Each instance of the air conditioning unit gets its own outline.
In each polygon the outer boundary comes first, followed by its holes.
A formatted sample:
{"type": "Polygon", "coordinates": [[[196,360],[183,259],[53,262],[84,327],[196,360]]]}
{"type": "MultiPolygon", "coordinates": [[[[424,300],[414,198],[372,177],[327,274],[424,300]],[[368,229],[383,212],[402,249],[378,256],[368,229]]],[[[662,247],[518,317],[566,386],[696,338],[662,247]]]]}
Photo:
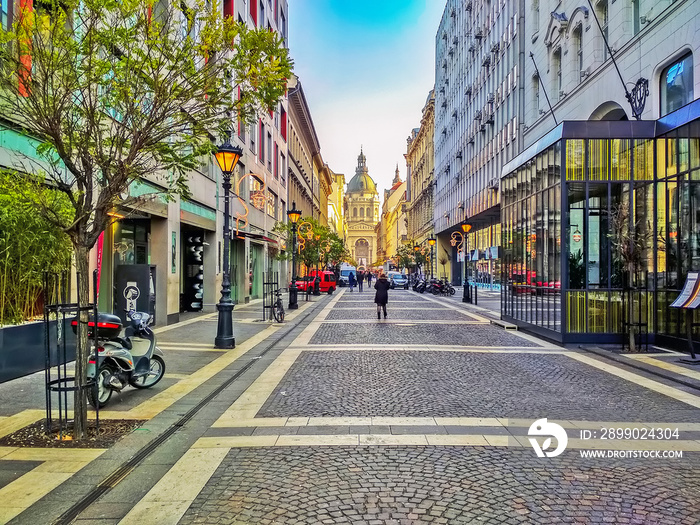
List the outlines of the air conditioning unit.
{"type": "Polygon", "coordinates": [[[543,109],[539,109],[539,115],[543,115],[547,112],[543,109]]]}
{"type": "Polygon", "coordinates": [[[488,67],[490,64],[491,63],[490,58],[491,57],[487,56],[483,59],[482,64],[483,67],[488,67]]]}
{"type": "Polygon", "coordinates": [[[472,88],[471,86],[467,86],[465,90],[465,95],[470,96],[471,96],[472,92],[472,88]]]}
{"type": "Polygon", "coordinates": [[[480,28],[475,31],[474,36],[476,39],[480,39],[483,38],[483,32],[480,28]]]}
{"type": "Polygon", "coordinates": [[[475,51],[475,47],[472,43],[468,48],[468,51],[473,54],[475,51]]]}
{"type": "Polygon", "coordinates": [[[486,113],[484,117],[484,122],[493,124],[494,122],[494,118],[493,113],[486,113]]]}
{"type": "Polygon", "coordinates": [[[482,123],[479,128],[480,133],[481,132],[485,132],[486,128],[486,124],[484,123],[482,123]]]}
{"type": "Polygon", "coordinates": [[[559,92],[559,97],[562,98],[566,97],[567,95],[567,93],[565,91],[561,90],[559,92]]]}
{"type": "Polygon", "coordinates": [[[458,44],[458,36],[455,35],[453,38],[452,42],[454,45],[458,44]]]}
{"type": "Polygon", "coordinates": [[[465,7],[466,11],[472,11],[472,3],[471,1],[467,1],[465,7]]]}
{"type": "Polygon", "coordinates": [[[584,79],[590,75],[590,67],[580,71],[580,78],[584,79]]]}
{"type": "Polygon", "coordinates": [[[500,47],[498,42],[497,42],[492,45],[491,50],[492,53],[496,53],[499,51],[499,47],[500,47]]]}
{"type": "Polygon", "coordinates": [[[493,103],[494,101],[494,95],[495,94],[491,93],[487,96],[487,102],[489,103],[493,103]]]}
{"type": "Polygon", "coordinates": [[[477,111],[474,116],[474,120],[481,120],[482,116],[482,112],[481,111],[477,111]]]}

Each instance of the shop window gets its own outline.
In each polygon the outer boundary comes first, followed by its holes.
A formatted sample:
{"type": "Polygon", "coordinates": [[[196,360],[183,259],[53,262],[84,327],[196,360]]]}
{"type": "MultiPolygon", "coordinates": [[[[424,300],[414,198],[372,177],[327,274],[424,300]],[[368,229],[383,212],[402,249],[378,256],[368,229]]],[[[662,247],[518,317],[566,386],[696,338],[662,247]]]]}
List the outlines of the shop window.
{"type": "Polygon", "coordinates": [[[693,100],[693,69],[692,54],[689,53],[667,67],[662,71],[660,80],[661,106],[661,116],[668,114],[685,105],[693,100]]]}

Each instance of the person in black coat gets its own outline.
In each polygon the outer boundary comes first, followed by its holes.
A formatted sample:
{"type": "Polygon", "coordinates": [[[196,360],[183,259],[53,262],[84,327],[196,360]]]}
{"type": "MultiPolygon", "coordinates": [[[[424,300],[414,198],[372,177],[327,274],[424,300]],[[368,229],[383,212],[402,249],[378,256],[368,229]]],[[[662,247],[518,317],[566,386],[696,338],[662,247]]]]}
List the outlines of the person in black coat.
{"type": "Polygon", "coordinates": [[[386,306],[388,302],[388,292],[390,285],[384,273],[381,273],[374,286],[375,290],[376,290],[374,302],[377,304],[377,315],[378,319],[381,319],[380,311],[383,310],[384,318],[387,319],[387,311],[386,306]]]}

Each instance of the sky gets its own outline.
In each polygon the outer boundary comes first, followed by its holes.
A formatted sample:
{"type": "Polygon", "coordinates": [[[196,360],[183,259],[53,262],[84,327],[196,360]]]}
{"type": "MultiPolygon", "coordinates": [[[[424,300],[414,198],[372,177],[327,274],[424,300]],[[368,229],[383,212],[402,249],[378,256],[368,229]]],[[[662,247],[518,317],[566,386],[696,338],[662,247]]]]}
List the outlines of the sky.
{"type": "Polygon", "coordinates": [[[412,129],[419,127],[423,108],[434,83],[435,38],[446,0],[289,0],[289,46],[295,73],[301,81],[319,140],[323,159],[334,172],[345,174],[347,184],[354,174],[361,146],[366,157],[369,174],[377,184],[380,195],[383,201],[383,189],[389,189],[398,163],[401,179],[406,180],[406,140],[412,129]]]}

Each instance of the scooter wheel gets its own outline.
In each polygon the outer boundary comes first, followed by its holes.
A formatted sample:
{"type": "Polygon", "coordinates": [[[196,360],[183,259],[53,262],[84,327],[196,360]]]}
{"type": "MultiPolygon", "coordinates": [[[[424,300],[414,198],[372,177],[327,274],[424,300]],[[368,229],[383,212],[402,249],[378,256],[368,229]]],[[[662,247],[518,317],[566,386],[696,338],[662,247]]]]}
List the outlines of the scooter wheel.
{"type": "Polygon", "coordinates": [[[87,398],[90,405],[96,408],[102,408],[107,405],[114,391],[103,383],[115,372],[109,365],[104,365],[99,369],[95,379],[96,385],[87,390],[87,398]]]}
{"type": "Polygon", "coordinates": [[[150,367],[148,375],[129,381],[131,386],[142,389],[151,387],[158,383],[163,377],[165,370],[165,362],[159,355],[152,355],[150,362],[150,367]]]}

